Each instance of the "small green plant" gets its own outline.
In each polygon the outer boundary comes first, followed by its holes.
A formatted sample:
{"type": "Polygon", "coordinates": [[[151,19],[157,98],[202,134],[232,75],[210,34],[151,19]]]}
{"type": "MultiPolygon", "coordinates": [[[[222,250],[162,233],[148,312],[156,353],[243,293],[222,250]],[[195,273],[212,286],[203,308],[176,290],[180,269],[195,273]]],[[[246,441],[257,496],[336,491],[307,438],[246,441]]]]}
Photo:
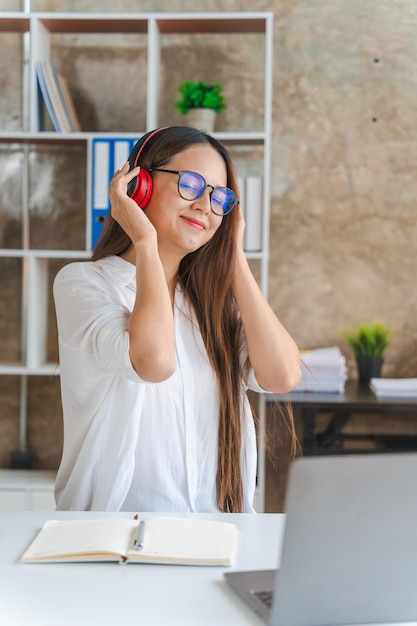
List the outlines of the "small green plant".
{"type": "Polygon", "coordinates": [[[186,80],[180,85],[178,89],[182,97],[174,103],[177,109],[181,114],[186,114],[190,109],[197,108],[209,108],[219,113],[227,108],[227,104],[222,94],[223,88],[219,83],[211,84],[204,81],[197,82],[190,80],[186,80]]]}
{"type": "Polygon", "coordinates": [[[341,335],[344,340],[347,341],[353,350],[356,357],[382,358],[385,350],[388,344],[391,332],[391,328],[383,326],[381,322],[375,321],[372,324],[359,326],[355,329],[351,331],[343,331],[341,335]]]}

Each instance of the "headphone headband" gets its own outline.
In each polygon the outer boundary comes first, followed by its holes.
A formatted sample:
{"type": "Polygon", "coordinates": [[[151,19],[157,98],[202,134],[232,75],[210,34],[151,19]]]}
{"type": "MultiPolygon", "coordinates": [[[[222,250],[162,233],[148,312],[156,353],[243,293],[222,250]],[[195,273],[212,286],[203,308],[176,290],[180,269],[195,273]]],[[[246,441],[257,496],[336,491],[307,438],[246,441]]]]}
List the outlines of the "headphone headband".
{"type": "Polygon", "coordinates": [[[137,153],[133,167],[136,167],[139,161],[139,159],[142,153],[146,146],[153,137],[158,134],[164,130],[165,130],[169,127],[161,127],[157,129],[156,129],[149,134],[144,141],[137,153]]]}
{"type": "MultiPolygon", "coordinates": [[[[143,210],[147,205],[151,197],[153,185],[153,180],[150,174],[147,170],[141,168],[137,177],[128,184],[128,194],[143,210]]],[[[133,164],[131,162],[131,169],[137,167],[141,155],[144,149],[153,138],[153,137],[169,127],[160,127],[149,134],[140,147],[138,151],[133,164]]]]}

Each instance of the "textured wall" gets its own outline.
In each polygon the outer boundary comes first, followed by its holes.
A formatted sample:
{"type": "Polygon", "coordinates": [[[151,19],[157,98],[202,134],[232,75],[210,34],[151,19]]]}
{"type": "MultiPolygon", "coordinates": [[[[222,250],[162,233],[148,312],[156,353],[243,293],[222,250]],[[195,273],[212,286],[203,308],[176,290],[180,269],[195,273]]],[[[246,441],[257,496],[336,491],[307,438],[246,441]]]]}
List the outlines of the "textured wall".
{"type": "Polygon", "coordinates": [[[407,0],[396,2],[351,0],[344,2],[297,2],[278,18],[275,52],[275,87],[273,180],[271,289],[272,301],[302,346],[339,343],[349,357],[349,349],[339,341],[340,329],[376,318],[393,327],[393,339],[387,352],[386,375],[417,375],[415,351],[417,337],[415,280],[417,265],[417,239],[415,198],[416,146],[416,113],[414,102],[417,81],[415,32],[417,25],[416,3],[407,0]]]}
{"type": "MultiPolygon", "coordinates": [[[[275,13],[270,300],[275,310],[302,348],[339,344],[349,360],[352,378],[356,374],[350,350],[340,338],[340,331],[357,323],[379,319],[393,328],[392,341],[388,349],[384,374],[417,377],[417,336],[415,279],[417,272],[416,180],[417,92],[417,6],[413,0],[273,0],[252,4],[230,0],[171,0],[169,11],[202,11],[269,10],[275,13]]],[[[202,36],[196,47],[184,38],[172,39],[164,54],[162,110],[165,124],[181,121],[172,105],[186,63],[195,64],[195,70],[224,83],[231,106],[219,121],[219,129],[257,126],[260,112],[259,90],[262,85],[262,46],[253,38],[247,38],[247,59],[235,37],[219,43],[202,36]]],[[[78,92],[74,93],[85,129],[115,127],[130,130],[143,127],[144,111],[143,76],[132,71],[129,45],[106,57],[106,72],[98,77],[97,69],[104,58],[97,52],[97,42],[79,46],[76,56],[70,54],[71,42],[64,37],[54,44],[59,52],[65,73],[76,78],[78,92]],[[120,79],[120,67],[131,76],[128,82],[120,79]],[[120,105],[119,92],[127,94],[120,105]],[[95,96],[87,93],[93,84],[95,96]]],[[[166,1],[120,2],[38,0],[32,2],[32,10],[73,11],[167,11],[166,1]]],[[[36,436],[37,455],[52,466],[59,457],[60,442],[48,443],[56,446],[55,455],[43,449],[43,438],[36,436]]],[[[1,114],[16,110],[15,93],[9,77],[7,98],[2,92],[1,114]]],[[[19,9],[19,2],[0,0],[0,10],[19,9]]],[[[253,154],[237,155],[242,168],[248,168],[253,154]]],[[[31,432],[42,432],[42,421],[36,429],[37,412],[34,405],[31,432]]],[[[134,54],[140,56],[144,42],[137,39],[134,54]]],[[[9,424],[7,432],[8,449],[15,428],[9,424]]],[[[10,49],[16,50],[16,41],[10,38],[10,49]]]]}

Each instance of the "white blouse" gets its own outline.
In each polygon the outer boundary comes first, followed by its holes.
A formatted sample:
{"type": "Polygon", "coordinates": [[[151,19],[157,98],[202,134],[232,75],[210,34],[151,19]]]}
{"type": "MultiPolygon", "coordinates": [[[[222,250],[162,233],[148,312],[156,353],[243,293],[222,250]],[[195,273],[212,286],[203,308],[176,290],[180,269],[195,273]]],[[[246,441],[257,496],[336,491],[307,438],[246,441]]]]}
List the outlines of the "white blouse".
{"type": "MultiPolygon", "coordinates": [[[[96,262],[70,263],[59,272],[53,284],[58,326],[62,400],[64,421],[64,442],[62,458],[56,481],[55,496],[58,510],[156,511],[173,512],[216,512],[217,431],[219,406],[217,381],[208,359],[195,317],[180,289],[176,290],[174,312],[176,347],[176,372],[163,383],[151,383],[141,380],[130,363],[127,321],[135,299],[135,267],[119,257],[113,256],[96,262]]],[[[244,512],[253,512],[256,471],[256,441],[254,425],[248,400],[244,397],[245,425],[241,461],[244,495],[244,512]]],[[[242,394],[247,383],[255,391],[262,391],[251,372],[250,381],[242,382],[242,394]]]]}

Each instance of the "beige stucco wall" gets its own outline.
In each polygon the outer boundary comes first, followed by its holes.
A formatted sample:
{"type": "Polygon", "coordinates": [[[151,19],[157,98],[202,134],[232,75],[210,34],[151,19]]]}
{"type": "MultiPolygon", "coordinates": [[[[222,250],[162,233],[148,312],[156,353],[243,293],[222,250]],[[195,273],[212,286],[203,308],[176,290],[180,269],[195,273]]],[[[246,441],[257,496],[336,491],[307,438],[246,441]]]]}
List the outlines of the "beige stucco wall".
{"type": "Polygon", "coordinates": [[[341,328],[376,318],[393,327],[392,343],[387,352],[386,375],[417,375],[417,362],[414,356],[417,336],[415,283],[417,260],[415,177],[417,149],[414,97],[416,90],[416,4],[410,1],[384,2],[354,0],[330,2],[286,2],[287,11],[277,11],[275,58],[273,187],[272,224],[271,300],[278,313],[282,311],[289,326],[302,346],[339,343],[348,357],[351,351],[339,340],[341,328]]]}

